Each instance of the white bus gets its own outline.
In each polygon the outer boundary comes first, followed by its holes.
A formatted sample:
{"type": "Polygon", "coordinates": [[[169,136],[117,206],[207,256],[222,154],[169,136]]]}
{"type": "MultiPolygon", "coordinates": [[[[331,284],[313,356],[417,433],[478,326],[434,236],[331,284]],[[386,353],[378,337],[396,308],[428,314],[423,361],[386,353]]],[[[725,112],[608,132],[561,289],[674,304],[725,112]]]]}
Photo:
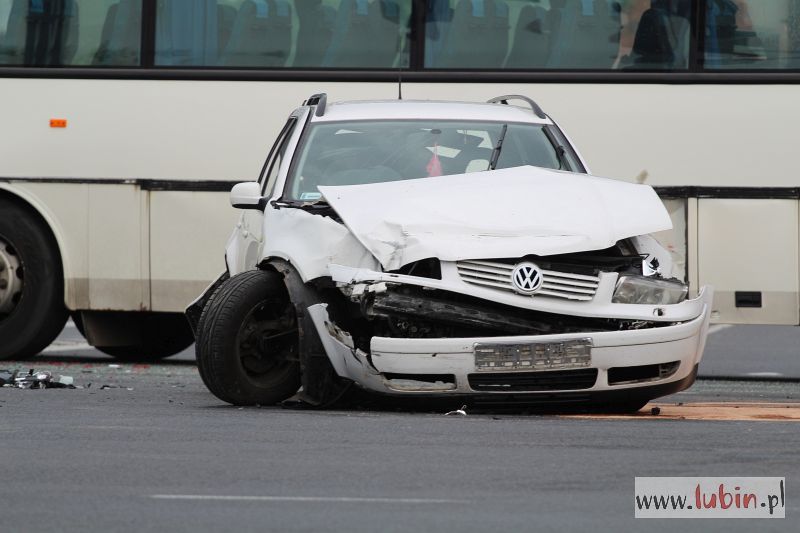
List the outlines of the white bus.
{"type": "Polygon", "coordinates": [[[795,160],[800,115],[800,0],[0,0],[0,359],[33,355],[49,344],[70,314],[93,346],[118,357],[163,357],[181,350],[193,341],[181,312],[224,268],[222,250],[238,213],[227,205],[227,193],[234,182],[256,179],[289,111],[314,92],[327,92],[331,100],[396,98],[401,77],[403,98],[481,101],[502,94],[524,94],[534,99],[571,134],[596,174],[655,185],[673,215],[676,231],[662,237],[673,250],[693,290],[706,283],[716,286],[715,322],[800,324],[798,249],[799,185],[795,160]]]}

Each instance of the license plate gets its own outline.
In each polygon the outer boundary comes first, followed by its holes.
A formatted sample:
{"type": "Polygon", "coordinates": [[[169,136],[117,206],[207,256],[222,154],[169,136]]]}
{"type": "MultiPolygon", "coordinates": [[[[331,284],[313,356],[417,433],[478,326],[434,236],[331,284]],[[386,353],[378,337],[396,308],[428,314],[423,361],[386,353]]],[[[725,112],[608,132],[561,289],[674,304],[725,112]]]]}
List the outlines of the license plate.
{"type": "Polygon", "coordinates": [[[517,344],[478,343],[474,345],[475,365],[477,371],[527,371],[578,368],[588,367],[591,363],[591,352],[592,342],[590,338],[563,341],[517,344]]]}

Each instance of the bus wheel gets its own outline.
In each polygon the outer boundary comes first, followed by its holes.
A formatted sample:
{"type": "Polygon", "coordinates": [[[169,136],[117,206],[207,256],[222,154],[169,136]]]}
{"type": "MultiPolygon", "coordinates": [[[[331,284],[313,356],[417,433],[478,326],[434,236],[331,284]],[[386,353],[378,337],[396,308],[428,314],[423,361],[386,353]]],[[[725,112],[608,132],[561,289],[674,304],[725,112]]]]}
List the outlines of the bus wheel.
{"type": "Polygon", "coordinates": [[[73,313],[72,317],[78,330],[97,350],[125,362],[154,362],[178,353],[189,347],[194,341],[188,322],[183,314],[175,313],[133,312],[109,312],[86,311],[73,313]],[[105,346],[102,341],[119,336],[127,340],[127,344],[105,346]],[[91,330],[96,333],[99,329],[103,334],[98,337],[86,336],[87,320],[91,330]]]}
{"type": "Polygon", "coordinates": [[[235,405],[271,405],[287,399],[298,391],[300,384],[300,370],[298,358],[298,335],[296,314],[279,273],[256,270],[239,274],[225,281],[207,304],[198,323],[196,349],[198,366],[202,379],[212,393],[222,400],[235,405]]]}
{"type": "Polygon", "coordinates": [[[63,276],[60,256],[54,239],[45,224],[16,203],[0,198],[0,359],[21,359],[36,355],[56,338],[63,328],[67,318],[67,311],[64,304],[63,276]]]}

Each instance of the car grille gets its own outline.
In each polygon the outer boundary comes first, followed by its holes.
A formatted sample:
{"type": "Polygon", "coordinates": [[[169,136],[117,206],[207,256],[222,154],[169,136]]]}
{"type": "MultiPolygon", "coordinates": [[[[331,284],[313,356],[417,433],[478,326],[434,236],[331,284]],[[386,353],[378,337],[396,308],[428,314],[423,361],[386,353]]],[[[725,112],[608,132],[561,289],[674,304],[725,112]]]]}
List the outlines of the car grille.
{"type": "Polygon", "coordinates": [[[597,381],[598,369],[578,369],[576,370],[528,372],[508,372],[469,374],[468,379],[470,387],[474,390],[479,391],[508,392],[525,392],[567,390],[578,390],[591,388],[597,381]]]}
{"type": "MultiPolygon", "coordinates": [[[[589,301],[593,298],[599,284],[599,277],[546,270],[542,270],[544,281],[541,289],[535,293],[535,297],[546,296],[581,301],[589,301]]],[[[463,281],[471,284],[485,286],[515,292],[511,274],[516,265],[490,261],[469,260],[456,262],[458,273],[463,281]]]]}

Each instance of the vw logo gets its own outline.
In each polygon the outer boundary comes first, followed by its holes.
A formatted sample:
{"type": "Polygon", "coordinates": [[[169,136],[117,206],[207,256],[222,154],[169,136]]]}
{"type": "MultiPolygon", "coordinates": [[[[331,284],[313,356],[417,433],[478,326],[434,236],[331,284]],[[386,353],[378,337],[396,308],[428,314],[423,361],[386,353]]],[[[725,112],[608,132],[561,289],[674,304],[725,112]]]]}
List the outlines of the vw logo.
{"type": "Polygon", "coordinates": [[[538,291],[542,286],[544,282],[543,274],[540,268],[536,265],[529,262],[525,262],[517,265],[511,273],[512,281],[516,291],[522,293],[531,295],[538,291]]]}

